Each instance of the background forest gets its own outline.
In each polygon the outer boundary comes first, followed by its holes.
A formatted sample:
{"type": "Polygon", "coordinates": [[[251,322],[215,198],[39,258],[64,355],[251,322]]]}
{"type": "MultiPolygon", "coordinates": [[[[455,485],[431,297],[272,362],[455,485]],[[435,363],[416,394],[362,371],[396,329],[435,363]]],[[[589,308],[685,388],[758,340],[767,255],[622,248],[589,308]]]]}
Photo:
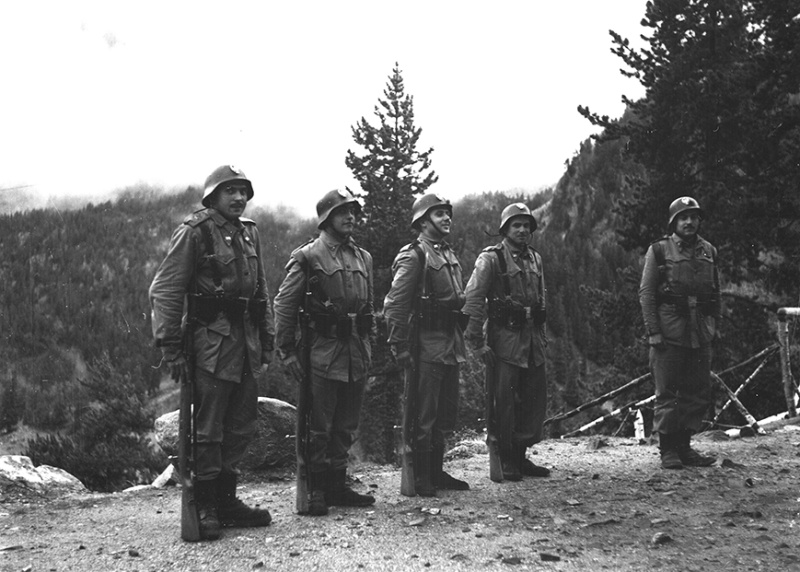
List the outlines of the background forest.
{"type": "MultiPolygon", "coordinates": [[[[521,190],[490,191],[454,201],[454,226],[450,240],[468,278],[480,249],[496,242],[500,210],[511,202],[527,202],[540,222],[532,244],[543,256],[548,294],[548,374],[550,415],[561,413],[649,371],[637,293],[642,257],[649,243],[665,233],[667,205],[677,196],[694,195],[707,213],[700,233],[718,247],[723,277],[724,317],[713,368],[718,371],[739,363],[775,342],[775,309],[798,304],[800,277],[800,19],[795,1],[683,1],[649,2],[642,23],[646,46],[632,51],[627,40],[611,32],[611,49],[621,57],[624,73],[644,84],[647,96],[629,104],[624,116],[615,120],[580,107],[578,111],[603,130],[598,137],[581,142],[556,186],[533,193],[521,190]]],[[[176,408],[175,386],[167,379],[152,341],[147,290],[175,227],[198,206],[202,190],[191,187],[175,194],[149,188],[126,189],[107,202],[75,208],[15,212],[0,216],[0,284],[0,359],[0,423],[6,432],[22,424],[43,433],[28,446],[34,461],[58,465],[74,473],[92,488],[109,490],[148,478],[166,462],[147,445],[154,415],[176,408]]],[[[404,91],[401,69],[394,67],[371,123],[363,118],[352,128],[355,147],[344,160],[360,183],[365,215],[357,240],[374,254],[376,301],[381,302],[388,288],[391,262],[398,248],[414,237],[408,227],[411,202],[424,191],[437,192],[432,150],[416,149],[421,129],[414,124],[413,98],[404,91]]],[[[361,453],[383,463],[392,460],[392,427],[399,418],[400,378],[380,335],[365,409],[361,453]]],[[[246,214],[259,224],[271,295],[277,293],[290,252],[316,233],[314,214],[252,208],[246,214]]],[[[778,363],[773,359],[740,398],[757,418],[785,410],[778,363]]],[[[483,365],[471,358],[462,371],[461,429],[479,431],[482,427],[483,365]]],[[[295,386],[277,363],[259,378],[261,394],[295,403],[295,386]]],[[[547,428],[556,437],[603,413],[597,408],[547,428]]],[[[652,395],[652,384],[645,384],[623,398],[624,402],[652,395]]],[[[720,422],[736,425],[743,421],[730,412],[720,422]]],[[[733,389],[744,380],[733,376],[725,379],[733,389]]],[[[599,431],[617,431],[619,424],[598,427],[599,431]]]]}

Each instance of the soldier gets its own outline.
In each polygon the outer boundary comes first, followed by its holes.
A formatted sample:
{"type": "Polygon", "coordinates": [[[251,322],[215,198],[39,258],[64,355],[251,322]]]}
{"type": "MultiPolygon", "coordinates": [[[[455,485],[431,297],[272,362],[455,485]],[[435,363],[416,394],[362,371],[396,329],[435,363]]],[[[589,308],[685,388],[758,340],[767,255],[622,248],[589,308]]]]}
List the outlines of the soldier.
{"type": "Polygon", "coordinates": [[[477,258],[474,270],[467,285],[465,312],[471,317],[466,335],[477,355],[481,356],[487,369],[487,395],[495,398],[487,404],[496,423],[490,432],[496,430],[502,467],[502,479],[518,481],[524,476],[547,477],[550,469],[536,465],[526,458],[527,448],[541,441],[547,403],[545,352],[547,342],[545,322],[545,288],[541,255],[528,244],[538,225],[529,208],[524,203],[513,203],[501,212],[499,234],[504,238],[499,244],[486,248],[477,258]],[[484,333],[488,313],[488,325],[484,333]]]}
{"type": "Polygon", "coordinates": [[[198,507],[201,539],[219,538],[220,526],[266,526],[272,521],[268,510],[248,507],[236,497],[238,465],[256,432],[258,392],[255,374],[272,359],[274,328],[258,232],[254,221],[241,216],[253,194],[252,184],[238,168],[225,165],[214,170],[205,182],[202,204],[205,208],[186,218],[173,234],[167,253],[154,278],[149,291],[155,340],[176,382],[188,383],[188,359],[193,360],[195,373],[196,457],[195,496],[198,507]],[[192,324],[193,356],[184,355],[182,342],[187,322],[192,324]],[[191,322],[183,315],[186,306],[194,308],[191,322]]]}
{"type": "Polygon", "coordinates": [[[287,274],[274,301],[278,350],[283,362],[299,383],[311,383],[311,414],[307,461],[310,469],[308,515],[327,515],[329,506],[369,506],[375,502],[374,496],[356,493],[346,483],[348,455],[358,423],[364,386],[371,360],[370,336],[373,329],[373,293],[372,260],[371,254],[354,243],[352,236],[361,206],[349,190],[334,190],[325,194],[317,204],[319,237],[295,250],[287,265],[287,274]],[[306,379],[306,372],[297,355],[295,337],[299,312],[307,291],[311,292],[306,309],[310,319],[310,380],[306,379]]]}
{"type": "Polygon", "coordinates": [[[698,453],[690,445],[691,435],[700,430],[702,420],[710,405],[710,367],[712,356],[711,343],[717,335],[716,324],[721,314],[719,277],[716,261],[717,249],[698,235],[703,212],[697,201],[690,197],[681,197],[672,202],[669,208],[669,235],[651,244],[647,252],[639,292],[639,297],[650,346],[650,365],[655,384],[656,399],[652,431],[658,434],[662,468],[679,470],[684,466],[710,466],[716,458],[698,453]]]}
{"type": "Polygon", "coordinates": [[[465,361],[463,330],[467,316],[460,312],[465,300],[460,263],[445,240],[451,229],[452,207],[448,201],[434,194],[427,194],[417,199],[412,208],[412,227],[419,232],[418,239],[400,250],[392,265],[393,282],[383,304],[388,331],[388,340],[398,363],[405,368],[417,367],[418,391],[414,400],[417,404],[414,469],[415,493],[421,496],[435,496],[437,489],[468,490],[469,484],[453,477],[443,470],[445,441],[455,428],[459,394],[459,364],[465,361]],[[418,352],[418,363],[414,363],[411,350],[415,344],[418,352]],[[418,331],[418,340],[410,339],[410,330],[418,331]]]}

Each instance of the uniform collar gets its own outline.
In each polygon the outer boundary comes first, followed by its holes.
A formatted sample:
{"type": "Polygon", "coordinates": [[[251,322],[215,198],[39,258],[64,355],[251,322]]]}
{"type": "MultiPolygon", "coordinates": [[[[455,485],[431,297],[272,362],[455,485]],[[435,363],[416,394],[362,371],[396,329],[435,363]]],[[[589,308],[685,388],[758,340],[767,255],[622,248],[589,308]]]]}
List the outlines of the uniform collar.
{"type": "Polygon", "coordinates": [[[212,207],[210,207],[206,210],[208,210],[209,215],[218,227],[223,227],[229,224],[233,231],[241,230],[243,226],[240,220],[232,221],[226,218],[212,207]]]}
{"type": "Polygon", "coordinates": [[[337,249],[342,246],[354,247],[354,242],[351,235],[346,240],[342,241],[337,238],[331,233],[324,229],[320,233],[320,238],[324,245],[329,249],[333,251],[337,249]]]}
{"type": "Polygon", "coordinates": [[[513,259],[521,258],[526,259],[532,259],[532,255],[529,248],[527,246],[522,249],[517,249],[511,245],[508,240],[504,239],[503,244],[507,251],[513,259]]]}
{"type": "Polygon", "coordinates": [[[445,240],[439,241],[434,241],[420,233],[418,240],[426,243],[437,252],[443,252],[448,251],[451,249],[449,244],[445,240]]]}
{"type": "Polygon", "coordinates": [[[685,250],[690,251],[697,249],[701,244],[701,240],[698,234],[695,238],[695,240],[691,242],[685,241],[679,237],[676,233],[673,233],[670,238],[671,238],[679,250],[680,252],[685,250]]]}

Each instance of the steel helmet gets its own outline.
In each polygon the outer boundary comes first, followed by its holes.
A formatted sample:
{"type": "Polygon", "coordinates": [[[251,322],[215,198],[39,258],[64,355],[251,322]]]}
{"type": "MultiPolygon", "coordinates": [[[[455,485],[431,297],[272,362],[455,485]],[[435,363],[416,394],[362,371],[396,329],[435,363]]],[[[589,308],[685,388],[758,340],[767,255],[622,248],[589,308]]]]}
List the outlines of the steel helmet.
{"type": "Polygon", "coordinates": [[[452,216],[452,206],[448,200],[436,194],[426,194],[416,199],[412,207],[412,217],[411,224],[413,228],[428,212],[434,208],[443,206],[447,208],[452,216]]]}
{"type": "Polygon", "coordinates": [[[694,198],[686,196],[674,200],[670,205],[669,210],[669,219],[668,226],[671,226],[676,216],[680,213],[689,210],[697,210],[702,218],[703,212],[698,203],[694,198]]]}
{"type": "Polygon", "coordinates": [[[324,224],[334,210],[342,205],[351,204],[356,205],[357,214],[360,214],[362,208],[360,203],[350,190],[346,188],[343,190],[337,189],[330,191],[324,195],[322,199],[317,203],[316,207],[318,218],[318,228],[321,229],[324,224]]]}
{"type": "Polygon", "coordinates": [[[237,180],[245,182],[248,187],[248,202],[253,196],[253,190],[251,181],[247,179],[243,171],[232,165],[223,165],[214,170],[205,181],[203,198],[201,202],[204,207],[208,208],[210,205],[210,198],[213,192],[222,184],[231,181],[237,180]]]}
{"type": "Polygon", "coordinates": [[[528,206],[523,203],[513,203],[504,208],[501,214],[500,221],[499,233],[504,234],[504,228],[511,218],[518,216],[524,216],[530,218],[531,228],[531,232],[535,231],[538,225],[528,206]]]}

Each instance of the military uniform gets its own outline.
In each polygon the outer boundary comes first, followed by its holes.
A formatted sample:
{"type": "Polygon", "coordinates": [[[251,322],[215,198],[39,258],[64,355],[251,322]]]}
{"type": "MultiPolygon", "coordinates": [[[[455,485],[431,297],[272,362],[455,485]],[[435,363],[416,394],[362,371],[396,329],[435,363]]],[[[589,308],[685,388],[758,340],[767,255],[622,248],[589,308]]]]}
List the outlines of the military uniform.
{"type": "Polygon", "coordinates": [[[274,301],[277,333],[277,346],[283,358],[295,352],[298,312],[307,289],[307,280],[315,276],[319,285],[313,289],[310,304],[312,400],[310,466],[313,473],[342,472],[347,468],[348,454],[358,422],[364,384],[371,362],[371,344],[373,300],[372,256],[350,239],[340,241],[324,229],[318,238],[294,251],[287,266],[287,274],[274,301]]]}
{"type": "Polygon", "coordinates": [[[183,319],[187,293],[230,300],[231,309],[212,310],[199,317],[192,336],[196,370],[197,480],[212,480],[222,472],[236,473],[236,468],[256,430],[257,406],[257,385],[252,373],[260,369],[262,353],[273,349],[274,326],[260,250],[259,234],[253,220],[241,218],[236,225],[209,207],[188,217],[172,236],[167,255],[158,270],[149,291],[152,307],[152,322],[155,339],[167,361],[182,353],[183,319]]]}
{"type": "Polygon", "coordinates": [[[415,242],[402,248],[394,260],[392,268],[393,281],[384,303],[384,313],[388,330],[388,339],[396,356],[418,342],[409,338],[412,325],[412,314],[423,296],[428,300],[426,307],[420,308],[423,318],[419,330],[419,354],[418,427],[414,453],[430,464],[434,481],[440,476],[446,438],[455,428],[459,394],[459,364],[466,362],[461,309],[465,303],[461,265],[446,242],[435,242],[421,235],[415,242]]]}
{"type": "Polygon", "coordinates": [[[513,464],[518,470],[524,459],[526,449],[541,440],[547,404],[547,394],[545,364],[545,350],[547,343],[545,323],[545,287],[542,260],[538,252],[528,245],[521,249],[514,248],[506,241],[487,248],[477,257],[474,270],[467,285],[465,312],[471,317],[466,335],[474,349],[479,350],[487,343],[495,357],[494,372],[495,396],[494,409],[500,449],[505,465],[513,464]],[[485,335],[483,329],[488,317],[485,335]]]}
{"type": "Polygon", "coordinates": [[[711,344],[716,335],[716,323],[721,313],[719,276],[716,264],[716,250],[710,243],[698,236],[693,244],[684,242],[673,233],[651,245],[646,254],[639,295],[647,333],[651,338],[660,334],[665,344],[650,349],[650,363],[656,389],[656,398],[653,431],[663,435],[697,432],[710,404],[710,367],[712,355],[711,344]],[[663,264],[659,264],[658,258],[663,256],[663,264]]]}

